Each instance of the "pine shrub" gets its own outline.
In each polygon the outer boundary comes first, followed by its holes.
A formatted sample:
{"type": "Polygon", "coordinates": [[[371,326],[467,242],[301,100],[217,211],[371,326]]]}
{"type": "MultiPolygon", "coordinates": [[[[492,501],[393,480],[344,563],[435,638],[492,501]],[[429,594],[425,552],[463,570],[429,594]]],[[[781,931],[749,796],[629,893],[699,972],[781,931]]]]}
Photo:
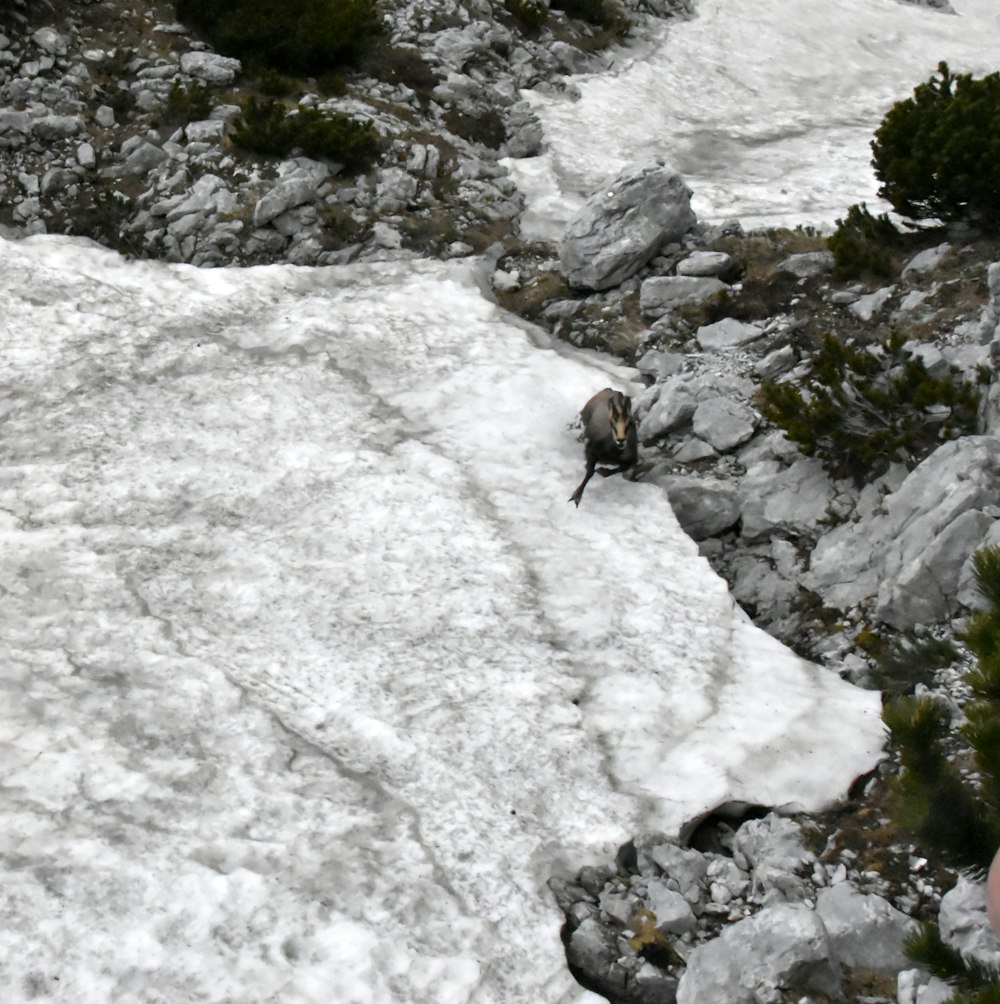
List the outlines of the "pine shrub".
{"type": "Polygon", "coordinates": [[[340,162],[350,174],[362,171],[376,161],[380,153],[379,137],[371,121],[361,122],[341,113],[324,113],[312,108],[302,108],[290,114],[282,103],[273,99],[258,100],[251,98],[234,127],[232,138],[235,145],[258,154],[285,157],[298,147],[306,156],[340,162]]]}
{"type": "Polygon", "coordinates": [[[849,279],[869,276],[878,279],[889,279],[895,272],[891,253],[901,246],[902,235],[885,213],[874,217],[863,203],[850,206],[846,219],[836,219],[837,229],[827,240],[827,245],[835,259],[834,276],[839,279],[849,279]]]}
{"type": "Polygon", "coordinates": [[[834,478],[850,478],[860,484],[884,473],[891,463],[898,460],[913,467],[943,441],[974,432],[979,401],[978,389],[951,378],[933,378],[920,360],[903,353],[904,338],[896,333],[887,341],[869,348],[853,346],[827,333],[800,388],[787,382],[766,382],[760,390],[760,403],[765,416],[797,443],[804,454],[819,458],[834,478]]]}
{"type": "Polygon", "coordinates": [[[552,0],[551,6],[555,9],[561,10],[569,16],[583,21],[601,29],[624,32],[629,27],[623,11],[615,4],[614,0],[552,0]]]}
{"type": "Polygon", "coordinates": [[[504,7],[516,20],[524,32],[530,35],[537,34],[546,23],[548,15],[548,10],[542,3],[536,3],[531,0],[504,0],[504,7]]]}
{"type": "MultiPolygon", "coordinates": [[[[961,638],[977,660],[977,666],[964,677],[974,697],[964,709],[966,722],[957,729],[957,744],[950,732],[950,715],[934,698],[900,698],[887,703],[882,715],[899,752],[902,771],[894,786],[893,814],[896,823],[911,834],[924,854],[953,867],[966,870],[975,877],[984,877],[1000,845],[1000,548],[990,547],[978,551],[973,558],[977,586],[988,607],[967,619],[961,638]],[[956,754],[969,755],[955,746],[964,744],[974,760],[972,777],[955,766],[956,754]]],[[[945,943],[937,926],[925,923],[907,939],[907,953],[935,975],[952,983],[956,991],[952,1004],[1000,1004],[1000,971],[979,964],[945,943]]]]}
{"type": "Polygon", "coordinates": [[[884,118],[872,142],[873,166],[881,187],[878,192],[902,215],[915,220],[936,219],[946,221],[965,219],[995,225],[1000,221],[1000,72],[976,79],[969,74],[952,74],[946,62],[938,64],[937,75],[915,88],[913,96],[894,105],[884,118]]]}
{"type": "Polygon", "coordinates": [[[358,57],[372,38],[384,32],[383,21],[373,0],[174,0],[178,20],[199,29],[219,52],[241,59],[250,69],[258,72],[268,68],[295,76],[318,76],[358,57]]]}

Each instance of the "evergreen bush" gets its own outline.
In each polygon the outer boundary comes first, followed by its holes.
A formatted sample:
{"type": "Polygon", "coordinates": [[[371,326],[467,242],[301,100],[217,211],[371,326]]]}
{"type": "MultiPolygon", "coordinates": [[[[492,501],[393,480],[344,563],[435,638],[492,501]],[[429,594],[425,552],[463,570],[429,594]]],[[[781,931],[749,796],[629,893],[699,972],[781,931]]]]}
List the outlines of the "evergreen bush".
{"type": "Polygon", "coordinates": [[[163,121],[168,124],[179,125],[207,119],[210,115],[213,103],[212,93],[205,83],[196,82],[186,87],[174,82],[169,92],[162,114],[163,121]]]}
{"type": "Polygon", "coordinates": [[[622,10],[611,0],[552,0],[551,4],[552,8],[561,10],[571,17],[576,18],[601,29],[625,32],[628,26],[628,22],[622,10]]]}
{"type": "Polygon", "coordinates": [[[341,113],[324,113],[312,108],[301,108],[291,114],[280,102],[273,99],[258,100],[252,97],[234,126],[232,142],[241,148],[260,154],[285,157],[298,147],[308,157],[338,161],[350,173],[360,172],[376,161],[381,149],[378,135],[371,121],[361,122],[341,113]]]}
{"type": "Polygon", "coordinates": [[[859,484],[882,474],[896,460],[914,466],[943,441],[974,432],[979,401],[978,389],[949,377],[933,378],[920,360],[903,352],[904,338],[897,333],[886,341],[868,348],[846,344],[827,333],[800,388],[787,382],[764,382],[760,392],[761,409],[767,418],[785,431],[807,456],[817,456],[835,478],[849,477],[859,484]]]}
{"type": "Polygon", "coordinates": [[[383,21],[373,0],[174,0],[178,19],[202,32],[219,52],[241,59],[251,70],[258,71],[269,68],[295,76],[316,76],[329,72],[337,66],[357,58],[372,38],[384,32],[383,21]]]}
{"type": "Polygon", "coordinates": [[[833,274],[837,279],[848,279],[870,276],[877,279],[888,279],[895,273],[891,252],[901,246],[902,235],[885,213],[874,217],[863,203],[849,207],[846,219],[836,219],[837,229],[827,240],[827,245],[835,259],[833,274]]]}
{"type": "Polygon", "coordinates": [[[913,96],[892,106],[872,139],[873,166],[881,187],[878,192],[902,215],[914,220],[937,219],[944,221],[970,219],[995,225],[1000,219],[1000,72],[976,80],[969,74],[952,74],[946,62],[938,65],[937,75],[915,88],[913,96]]]}
{"type": "Polygon", "coordinates": [[[504,6],[520,25],[523,31],[532,35],[537,34],[546,23],[548,15],[548,10],[543,4],[532,2],[532,0],[504,0],[504,6]]]}
{"type": "MultiPolygon", "coordinates": [[[[961,637],[977,660],[977,667],[964,676],[974,698],[965,708],[965,722],[952,737],[949,712],[933,698],[901,698],[888,702],[882,715],[899,752],[902,769],[894,787],[893,815],[897,824],[913,835],[925,855],[983,878],[1000,844],[1000,548],[987,547],[973,556],[977,586],[989,606],[967,620],[961,637]],[[964,772],[956,764],[971,752],[974,773],[964,772]]],[[[907,954],[956,987],[955,1004],[1000,1004],[1000,973],[969,960],[944,942],[937,927],[926,923],[907,940],[907,954]]]]}

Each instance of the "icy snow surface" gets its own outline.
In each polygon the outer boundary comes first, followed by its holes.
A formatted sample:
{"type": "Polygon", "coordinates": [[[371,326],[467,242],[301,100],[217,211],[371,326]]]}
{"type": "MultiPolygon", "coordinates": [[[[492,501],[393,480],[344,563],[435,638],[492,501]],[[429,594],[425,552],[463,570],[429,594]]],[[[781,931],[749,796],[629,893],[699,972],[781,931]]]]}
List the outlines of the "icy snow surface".
{"type": "Polygon", "coordinates": [[[874,210],[885,211],[871,167],[870,139],[887,110],[933,74],[939,61],[946,60],[954,72],[995,73],[1000,45],[1000,7],[995,0],[950,0],[956,15],[889,0],[697,0],[695,19],[663,27],[655,50],[636,57],[623,48],[617,72],[572,78],[580,99],[524,91],[544,127],[546,150],[542,157],[510,162],[516,179],[530,201],[522,226],[526,237],[555,240],[584,199],[627,164],[658,158],[678,169],[694,192],[692,205],[701,220],[716,222],[736,218],[746,227],[807,224],[829,227],[854,203],[866,202],[874,210]]]}
{"type": "Polygon", "coordinates": [[[473,265],[426,262],[320,269],[205,270],[123,260],[68,237],[0,242],[3,354],[0,521],[2,647],[0,875],[5,896],[0,951],[5,1000],[219,1002],[456,1004],[585,1000],[566,970],[548,876],[603,857],[639,829],[670,830],[727,798],[819,806],[875,762],[880,744],[879,699],[800,659],[748,623],[674,519],[662,490],[618,478],[593,481],[578,511],[566,501],[582,470],[581,448],[567,425],[588,395],[617,374],[549,347],[481,296],[473,265]]]}

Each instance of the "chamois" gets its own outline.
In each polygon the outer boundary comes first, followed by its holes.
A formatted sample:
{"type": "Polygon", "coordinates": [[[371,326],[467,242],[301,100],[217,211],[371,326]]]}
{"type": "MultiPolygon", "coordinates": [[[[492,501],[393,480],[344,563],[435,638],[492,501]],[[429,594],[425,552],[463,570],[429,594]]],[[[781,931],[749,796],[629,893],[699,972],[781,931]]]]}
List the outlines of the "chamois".
{"type": "Polygon", "coordinates": [[[595,472],[605,477],[628,470],[635,465],[638,457],[638,439],[636,425],[631,412],[631,399],[623,393],[606,387],[594,395],[581,410],[585,441],[586,472],[583,480],[569,499],[578,507],[582,498],[585,487],[595,472]],[[597,468],[597,463],[617,465],[609,468],[597,468]]]}

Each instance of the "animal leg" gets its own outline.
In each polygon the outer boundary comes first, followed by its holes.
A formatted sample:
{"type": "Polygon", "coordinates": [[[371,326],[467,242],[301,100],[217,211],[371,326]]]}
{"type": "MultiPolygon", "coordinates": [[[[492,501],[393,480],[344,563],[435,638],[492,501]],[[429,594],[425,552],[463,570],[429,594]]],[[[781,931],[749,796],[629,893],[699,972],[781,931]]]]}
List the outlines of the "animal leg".
{"type": "Polygon", "coordinates": [[[587,462],[585,477],[568,500],[574,503],[577,508],[579,506],[585,487],[595,472],[595,462],[587,462]]]}

